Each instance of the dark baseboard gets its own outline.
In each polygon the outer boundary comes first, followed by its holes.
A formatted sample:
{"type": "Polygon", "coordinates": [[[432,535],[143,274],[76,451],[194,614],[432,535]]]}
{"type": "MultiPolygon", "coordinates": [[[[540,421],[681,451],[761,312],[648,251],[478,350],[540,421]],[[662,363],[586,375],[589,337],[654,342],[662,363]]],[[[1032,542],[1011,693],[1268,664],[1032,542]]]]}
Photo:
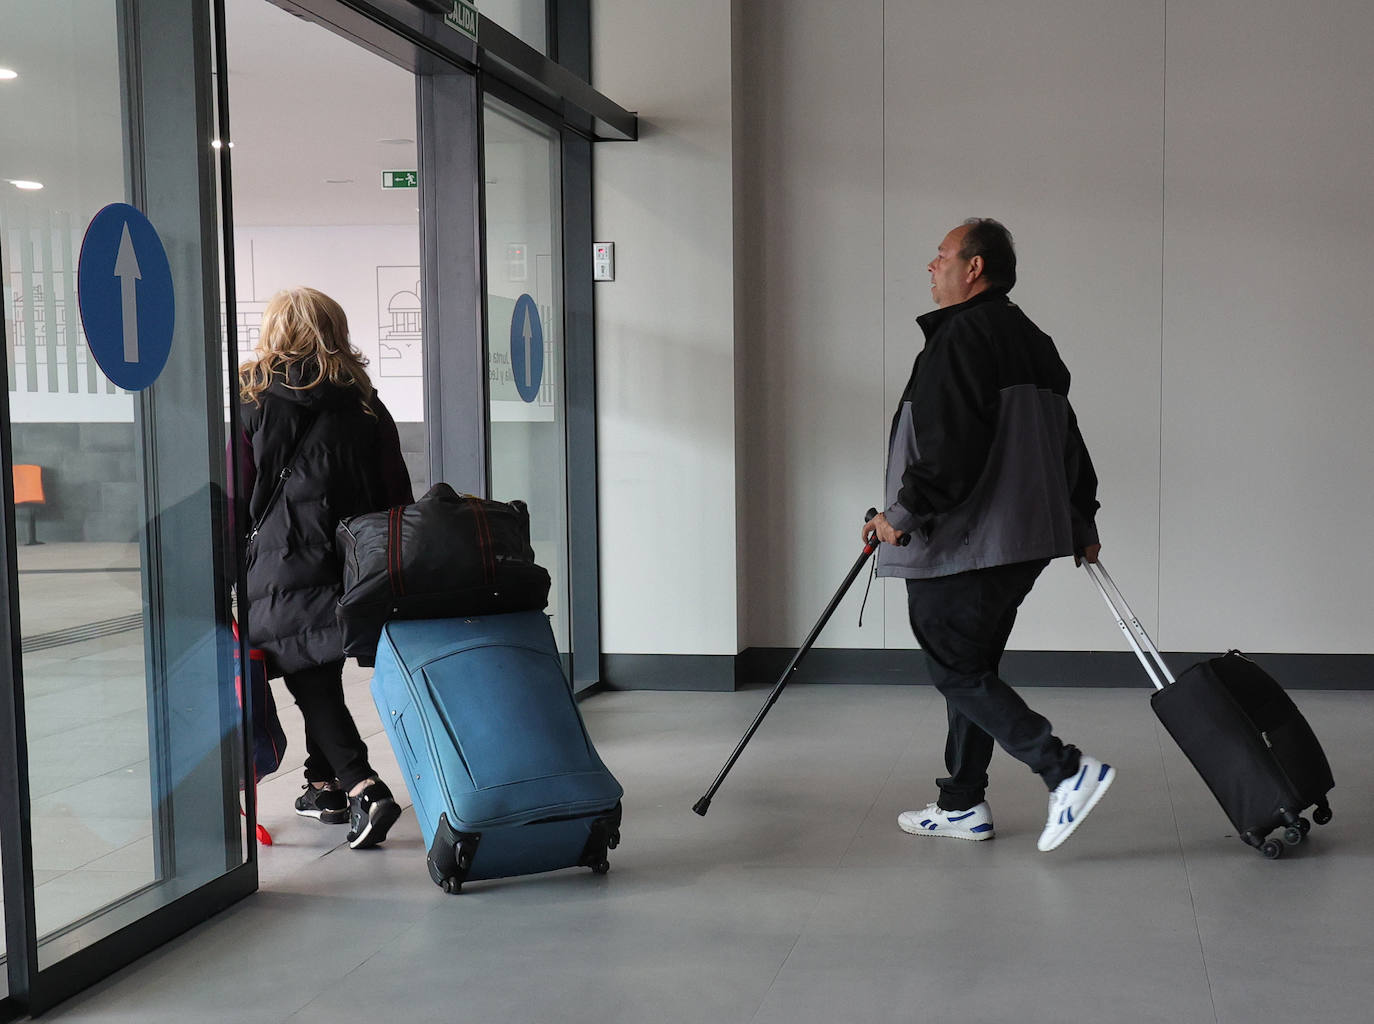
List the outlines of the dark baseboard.
{"type": "Polygon", "coordinates": [[[602,654],[600,684],[610,690],[732,691],[736,688],[735,675],[736,656],[723,655],[602,654]]]}
{"type": "MultiPolygon", "coordinates": [[[[614,690],[680,690],[725,691],[751,686],[775,684],[795,653],[795,649],[750,647],[735,657],[698,655],[602,655],[602,687],[614,690]]],[[[1149,688],[1149,683],[1134,654],[1124,652],[1007,651],[1002,663],[1002,675],[1011,683],[1024,686],[1125,687],[1149,688]]],[[[794,675],[795,681],[808,683],[929,684],[930,678],[920,650],[828,649],[810,650],[794,675]]],[[[1374,690],[1374,654],[1265,653],[1249,655],[1289,690],[1374,690]]],[[[1217,654],[1174,652],[1164,655],[1175,675],[1195,662],[1217,654]]]]}

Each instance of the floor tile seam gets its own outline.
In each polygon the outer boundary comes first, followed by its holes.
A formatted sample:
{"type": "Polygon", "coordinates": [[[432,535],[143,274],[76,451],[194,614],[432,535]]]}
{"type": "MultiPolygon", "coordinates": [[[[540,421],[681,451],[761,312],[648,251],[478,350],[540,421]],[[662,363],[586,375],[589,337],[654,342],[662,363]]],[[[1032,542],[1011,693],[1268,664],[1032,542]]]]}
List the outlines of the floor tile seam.
{"type": "MultiPolygon", "coordinates": [[[[378,942],[374,950],[352,967],[345,971],[339,980],[339,984],[344,984],[355,973],[367,965],[390,946],[404,937],[406,930],[415,926],[419,922],[412,920],[403,923],[398,922],[393,933],[378,942]]],[[[308,1000],[299,1006],[282,1019],[282,1024],[287,1024],[325,996],[332,995],[330,991],[314,992],[308,1000]]],[[[422,916],[427,917],[441,909],[436,906],[422,916]]]]}
{"type": "Polygon", "coordinates": [[[37,799],[44,799],[59,792],[97,782],[117,773],[127,772],[140,766],[150,765],[150,757],[142,757],[120,764],[97,775],[79,781],[67,786],[62,790],[56,790],[37,799]]]}
{"type": "Polygon", "coordinates": [[[758,1020],[768,1002],[769,995],[774,989],[781,974],[801,940],[824,899],[824,892],[815,896],[812,906],[799,926],[793,941],[781,959],[773,976],[760,995],[754,1011],[749,1019],[752,1024],[758,1020]]]}
{"type": "MultiPolygon", "coordinates": [[[[126,851],[152,837],[151,831],[146,835],[142,835],[91,860],[75,867],[62,869],[43,869],[57,872],[54,877],[39,884],[36,888],[58,881],[73,873],[90,870],[92,865],[126,851]]],[[[97,868],[96,871],[101,871],[121,873],[131,873],[109,868],[97,868]]]]}
{"type": "Polygon", "coordinates": [[[1173,821],[1180,860],[1183,866],[1198,945],[1200,960],[1207,986],[1214,1022],[1219,1022],[1213,983],[1210,974],[1206,950],[1202,935],[1194,882],[1183,838],[1174,791],[1170,784],[1165,745],[1165,731],[1160,723],[1156,723],[1155,730],[1160,756],[1160,768],[1173,821]]]}
{"type": "MultiPolygon", "coordinates": [[[[837,859],[834,867],[828,875],[832,878],[837,876],[843,869],[849,853],[863,828],[872,817],[876,807],[891,783],[898,767],[915,743],[915,735],[911,733],[891,762],[887,775],[875,789],[873,799],[869,807],[859,821],[848,843],[837,859]]],[[[760,997],[757,1008],[750,1018],[750,1022],[756,1022],[767,1004],[769,995],[775,987],[787,963],[805,934],[820,907],[829,886],[816,896],[813,905],[800,925],[795,938],[760,997]]]]}

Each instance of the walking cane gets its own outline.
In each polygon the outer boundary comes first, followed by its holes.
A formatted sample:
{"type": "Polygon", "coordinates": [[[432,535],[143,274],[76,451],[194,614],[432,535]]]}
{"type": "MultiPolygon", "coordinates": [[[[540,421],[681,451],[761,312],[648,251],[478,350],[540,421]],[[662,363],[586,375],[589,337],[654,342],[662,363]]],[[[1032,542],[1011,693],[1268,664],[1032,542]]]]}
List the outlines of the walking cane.
{"type": "MultiPolygon", "coordinates": [[[[702,817],[706,815],[713,797],[787,684],[804,656],[809,651],[836,608],[880,542],[875,534],[865,546],[817,622],[780,677],[764,705],[707,792],[693,806],[694,812],[702,817]]],[[[877,515],[877,510],[870,507],[865,516],[865,523],[877,515]]],[[[903,534],[898,543],[903,546],[909,542],[910,534],[903,534]]]]}

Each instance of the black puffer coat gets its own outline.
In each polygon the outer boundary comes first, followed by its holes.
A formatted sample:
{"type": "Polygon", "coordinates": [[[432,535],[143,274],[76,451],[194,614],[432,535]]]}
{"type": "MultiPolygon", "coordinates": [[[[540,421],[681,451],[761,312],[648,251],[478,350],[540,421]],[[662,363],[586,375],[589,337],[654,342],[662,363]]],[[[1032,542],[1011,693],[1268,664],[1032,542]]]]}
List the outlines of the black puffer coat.
{"type": "MultiPolygon", "coordinates": [[[[374,391],[368,415],[356,390],[323,383],[305,390],[294,390],[279,378],[253,403],[240,404],[244,439],[251,448],[250,485],[238,491],[249,499],[240,522],[257,525],[247,547],[247,618],[250,644],[267,652],[269,674],[276,676],[341,659],[345,655],[334,609],[342,588],[342,571],[334,546],[335,527],[342,518],[411,502],[395,424],[374,391]],[[386,468],[401,465],[400,482],[386,468]],[[281,493],[273,505],[271,496],[281,480],[281,493]]],[[[291,382],[314,379],[313,369],[292,368],[291,382]]]]}

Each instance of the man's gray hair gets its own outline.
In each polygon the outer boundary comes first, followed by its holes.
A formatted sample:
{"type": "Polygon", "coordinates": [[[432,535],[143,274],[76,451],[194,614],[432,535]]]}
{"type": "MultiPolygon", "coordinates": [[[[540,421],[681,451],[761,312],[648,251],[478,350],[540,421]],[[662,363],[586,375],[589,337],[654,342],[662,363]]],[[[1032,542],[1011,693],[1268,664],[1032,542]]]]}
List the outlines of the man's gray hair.
{"type": "Polygon", "coordinates": [[[997,220],[989,218],[969,218],[963,222],[967,229],[958,257],[967,261],[976,256],[982,256],[984,265],[983,276],[991,288],[1009,290],[1017,283],[1016,258],[1012,237],[1007,228],[997,220]]]}

